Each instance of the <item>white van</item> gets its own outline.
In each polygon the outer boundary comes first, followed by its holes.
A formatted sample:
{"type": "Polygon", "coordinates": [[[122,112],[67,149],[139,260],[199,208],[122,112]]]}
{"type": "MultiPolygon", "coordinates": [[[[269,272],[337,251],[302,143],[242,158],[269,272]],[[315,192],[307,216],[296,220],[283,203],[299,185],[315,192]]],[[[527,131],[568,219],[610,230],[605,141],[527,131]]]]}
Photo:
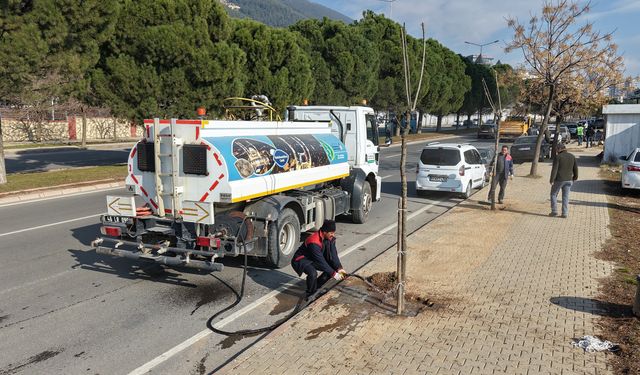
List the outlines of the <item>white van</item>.
{"type": "Polygon", "coordinates": [[[485,184],[486,169],[479,152],[475,147],[469,144],[437,143],[429,143],[422,151],[418,164],[416,182],[417,195],[421,195],[426,191],[444,191],[461,193],[464,198],[468,198],[471,194],[473,188],[483,188],[485,184]]]}

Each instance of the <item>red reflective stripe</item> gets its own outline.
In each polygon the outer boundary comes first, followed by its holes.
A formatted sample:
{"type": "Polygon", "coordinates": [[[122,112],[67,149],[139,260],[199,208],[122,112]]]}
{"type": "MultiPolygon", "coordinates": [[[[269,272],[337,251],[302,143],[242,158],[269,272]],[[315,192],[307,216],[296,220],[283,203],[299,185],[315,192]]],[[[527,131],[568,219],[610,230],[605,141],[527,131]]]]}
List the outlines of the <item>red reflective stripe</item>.
{"type": "Polygon", "coordinates": [[[158,207],[156,203],[155,203],[153,199],[150,199],[150,202],[154,207],[155,208],[157,209],[158,207]]]}
{"type": "Polygon", "coordinates": [[[172,213],[172,210],[170,209],[165,209],[165,211],[164,209],[165,213],[172,213]]]}
{"type": "MultiPolygon", "coordinates": [[[[136,177],[132,174],[130,175],[133,180],[136,184],[139,184],[139,182],[136,177]]],[[[141,187],[141,188],[143,191],[145,190],[141,187]]],[[[145,193],[146,195],[146,192],[145,193]]]]}
{"type": "MultiPolygon", "coordinates": [[[[154,119],[146,119],[142,122],[144,122],[144,124],[154,124],[154,119]]],[[[167,119],[163,120],[159,120],[159,123],[162,124],[169,124],[170,122],[170,120],[166,120],[167,119]]]]}
{"type": "Polygon", "coordinates": [[[200,199],[199,201],[202,202],[204,202],[207,197],[208,197],[209,193],[210,192],[206,192],[200,199]]]}
{"type": "Polygon", "coordinates": [[[150,136],[150,126],[148,125],[146,126],[146,130],[147,138],[151,137],[150,136]]]}
{"type": "Polygon", "coordinates": [[[219,155],[216,153],[214,153],[214,157],[219,166],[222,166],[222,163],[220,159],[219,160],[219,155]]]}
{"type": "Polygon", "coordinates": [[[140,186],[141,191],[145,194],[144,195],[148,197],[148,193],[147,192],[144,188],[145,187],[140,186]]]}
{"type": "Polygon", "coordinates": [[[219,180],[216,180],[211,186],[209,189],[209,191],[213,191],[217,186],[219,184],[219,180]]]}
{"type": "Polygon", "coordinates": [[[131,152],[130,156],[132,159],[135,155],[137,151],[137,146],[136,148],[135,146],[131,152]]]}
{"type": "Polygon", "coordinates": [[[300,256],[296,257],[294,260],[294,261],[298,261],[306,257],[303,255],[300,256]]]}
{"type": "Polygon", "coordinates": [[[199,133],[200,131],[199,129],[201,128],[197,127],[195,128],[196,130],[196,141],[199,137],[199,133]]]}
{"type": "Polygon", "coordinates": [[[178,120],[177,119],[176,124],[191,125],[201,125],[203,121],[199,120],[178,120]]]}
{"type": "Polygon", "coordinates": [[[209,152],[211,149],[211,147],[205,143],[201,141],[200,145],[201,144],[202,145],[206,145],[209,152]]]}
{"type": "Polygon", "coordinates": [[[132,168],[131,164],[128,164],[128,168],[129,172],[132,172],[132,168]]]}
{"type": "Polygon", "coordinates": [[[225,178],[224,177],[225,175],[224,174],[220,174],[218,178],[219,179],[225,178]]]}

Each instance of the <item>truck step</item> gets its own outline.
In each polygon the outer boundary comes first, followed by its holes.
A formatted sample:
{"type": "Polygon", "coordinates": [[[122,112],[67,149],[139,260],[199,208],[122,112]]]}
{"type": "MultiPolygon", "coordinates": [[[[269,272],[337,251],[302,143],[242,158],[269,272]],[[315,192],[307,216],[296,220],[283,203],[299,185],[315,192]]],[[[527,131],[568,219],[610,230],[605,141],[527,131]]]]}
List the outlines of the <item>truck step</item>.
{"type": "Polygon", "coordinates": [[[158,156],[163,157],[169,157],[174,156],[170,153],[159,153],[158,156]]]}

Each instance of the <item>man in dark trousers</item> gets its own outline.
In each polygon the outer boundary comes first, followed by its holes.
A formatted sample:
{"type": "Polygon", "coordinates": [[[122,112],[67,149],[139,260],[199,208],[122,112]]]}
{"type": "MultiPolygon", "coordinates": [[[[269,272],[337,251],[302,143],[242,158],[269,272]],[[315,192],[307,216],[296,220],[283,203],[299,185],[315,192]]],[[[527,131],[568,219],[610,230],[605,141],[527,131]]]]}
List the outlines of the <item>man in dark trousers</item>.
{"type": "Polygon", "coordinates": [[[325,220],[320,230],[310,235],[298,249],[294,255],[292,261],[292,266],[296,273],[300,276],[304,273],[307,275],[306,280],[306,297],[308,298],[316,292],[318,288],[332,278],[338,281],[342,280],[347,274],[343,268],[339,259],[335,243],[336,222],[332,220],[325,220]],[[323,272],[318,278],[317,274],[318,270],[323,272]]]}
{"type": "Polygon", "coordinates": [[[550,196],[551,204],[551,212],[548,216],[557,216],[557,196],[560,190],[562,190],[562,218],[566,218],[568,215],[569,194],[573,183],[578,177],[578,166],[574,155],[566,151],[566,146],[560,143],[557,147],[558,154],[554,160],[550,178],[551,188],[550,196]]]}
{"type": "Polygon", "coordinates": [[[493,196],[495,199],[495,191],[498,184],[500,185],[500,189],[498,197],[498,203],[502,205],[504,197],[508,179],[513,177],[513,161],[507,146],[503,145],[500,153],[497,157],[495,169],[495,175],[492,180],[488,198],[490,202],[493,196]]]}
{"type": "Polygon", "coordinates": [[[586,129],[586,148],[592,147],[593,145],[593,141],[595,134],[594,127],[595,126],[591,125],[586,129]]]}

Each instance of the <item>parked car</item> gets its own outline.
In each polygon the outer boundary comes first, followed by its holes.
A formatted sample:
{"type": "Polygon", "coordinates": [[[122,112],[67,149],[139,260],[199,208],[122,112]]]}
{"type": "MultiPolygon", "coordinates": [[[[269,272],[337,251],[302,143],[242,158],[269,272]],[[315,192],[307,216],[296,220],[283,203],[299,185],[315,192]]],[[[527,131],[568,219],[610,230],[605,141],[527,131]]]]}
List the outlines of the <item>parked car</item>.
{"type": "MultiPolygon", "coordinates": [[[[564,143],[569,143],[571,138],[571,135],[569,129],[565,126],[561,124],[560,127],[559,132],[559,136],[563,144],[564,143]]],[[[548,126],[549,136],[553,139],[556,128],[556,126],[554,125],[550,125],[548,126]]]]}
{"type": "Polygon", "coordinates": [[[416,182],[416,189],[418,196],[427,191],[441,191],[461,193],[464,198],[468,198],[471,194],[473,188],[481,188],[485,186],[485,177],[486,171],[479,152],[474,146],[467,144],[441,143],[431,143],[423,148],[418,164],[416,182]]]}
{"type": "Polygon", "coordinates": [[[477,149],[481,156],[482,161],[485,166],[486,173],[485,174],[485,182],[489,182],[491,174],[493,173],[493,164],[495,153],[494,148],[485,147],[477,148],[477,149]]]}
{"type": "MultiPolygon", "coordinates": [[[[532,161],[534,157],[537,136],[521,136],[515,140],[511,148],[510,152],[514,162],[532,161]]],[[[550,158],[550,145],[544,138],[542,141],[540,154],[539,161],[543,161],[545,158],[550,158]]]]}
{"type": "Polygon", "coordinates": [[[621,185],[623,189],[640,189],[640,148],[636,148],[627,156],[620,156],[620,158],[623,163],[621,173],[621,185]]]}
{"type": "Polygon", "coordinates": [[[495,124],[484,124],[479,127],[477,134],[477,139],[484,138],[490,138],[495,139],[496,133],[496,128],[495,124]]]}
{"type": "Polygon", "coordinates": [[[571,138],[576,138],[577,136],[577,129],[578,125],[577,123],[569,122],[567,123],[562,123],[561,126],[565,126],[568,128],[570,135],[571,138]]]}
{"type": "Polygon", "coordinates": [[[468,119],[463,121],[463,126],[469,127],[473,126],[473,122],[470,120],[468,119]]]}

